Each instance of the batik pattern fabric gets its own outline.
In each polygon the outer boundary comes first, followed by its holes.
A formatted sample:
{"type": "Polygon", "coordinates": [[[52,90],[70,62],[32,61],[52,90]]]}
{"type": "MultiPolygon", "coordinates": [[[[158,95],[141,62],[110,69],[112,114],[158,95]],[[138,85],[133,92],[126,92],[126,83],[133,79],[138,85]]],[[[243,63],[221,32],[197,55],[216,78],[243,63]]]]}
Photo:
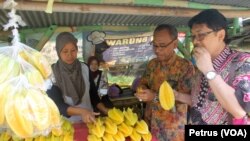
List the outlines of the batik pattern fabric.
{"type": "MultiPolygon", "coordinates": [[[[250,54],[248,53],[240,52],[233,50],[228,47],[226,47],[218,57],[212,62],[214,67],[216,71],[222,78],[228,84],[235,89],[235,95],[238,101],[242,107],[248,112],[250,112],[250,54]]],[[[204,75],[200,72],[194,76],[193,87],[191,94],[192,94],[192,107],[190,111],[191,119],[189,124],[204,125],[223,125],[232,124],[232,116],[228,112],[223,109],[221,105],[218,101],[208,84],[208,82],[204,75]]]]}
{"type": "MultiPolygon", "coordinates": [[[[172,88],[178,91],[185,93],[190,93],[191,89],[191,79],[194,74],[194,68],[192,63],[176,55],[174,55],[170,60],[163,65],[155,59],[152,60],[148,63],[146,71],[141,80],[140,85],[142,84],[148,86],[152,90],[156,92],[158,97],[160,85],[166,80],[170,84],[172,88]]],[[[184,126],[187,122],[187,104],[176,103],[176,107],[169,111],[163,109],[160,105],[159,100],[157,100],[146,104],[150,104],[149,109],[151,113],[151,133],[156,136],[158,141],[184,141],[184,126]]]]}

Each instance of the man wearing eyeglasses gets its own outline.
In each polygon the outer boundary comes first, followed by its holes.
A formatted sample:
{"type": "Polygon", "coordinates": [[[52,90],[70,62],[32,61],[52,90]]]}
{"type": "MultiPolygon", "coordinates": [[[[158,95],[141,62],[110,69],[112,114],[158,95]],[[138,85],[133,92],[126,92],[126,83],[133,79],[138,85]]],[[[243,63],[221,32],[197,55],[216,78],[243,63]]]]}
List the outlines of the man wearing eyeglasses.
{"type": "Polygon", "coordinates": [[[191,89],[190,81],[194,73],[194,68],[191,62],[180,57],[176,55],[174,49],[176,49],[178,44],[177,34],[178,35],[177,29],[173,25],[163,24],[158,26],[157,26],[154,32],[153,37],[152,45],[156,58],[152,59],[148,64],[144,74],[140,82],[139,86],[145,88],[140,92],[136,94],[137,98],[142,101],[147,103],[144,118],[148,123],[151,129],[151,133],[156,136],[158,141],[184,141],[184,126],[187,122],[187,104],[179,103],[176,104],[175,108],[169,111],[164,110],[160,105],[158,98],[159,89],[161,84],[166,80],[170,84],[172,88],[184,93],[190,93],[191,89]]]}
{"type": "Polygon", "coordinates": [[[188,24],[191,29],[193,46],[194,44],[193,56],[196,62],[196,65],[199,70],[195,75],[192,88],[191,97],[179,92],[175,92],[177,100],[190,104],[191,106],[190,114],[191,124],[203,124],[207,125],[230,124],[248,124],[248,114],[250,111],[250,54],[233,50],[227,46],[227,22],[225,17],[215,9],[209,9],[203,11],[191,19],[188,24]]]}

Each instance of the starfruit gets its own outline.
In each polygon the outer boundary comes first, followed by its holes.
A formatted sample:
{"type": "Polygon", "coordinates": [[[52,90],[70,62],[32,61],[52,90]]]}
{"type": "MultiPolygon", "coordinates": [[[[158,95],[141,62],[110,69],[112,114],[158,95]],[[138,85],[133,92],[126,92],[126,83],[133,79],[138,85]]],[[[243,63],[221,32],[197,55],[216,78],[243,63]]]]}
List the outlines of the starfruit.
{"type": "Polygon", "coordinates": [[[104,140],[102,141],[116,141],[113,139],[113,135],[106,133],[105,133],[102,139],[104,140]]]}
{"type": "Polygon", "coordinates": [[[30,84],[39,88],[43,88],[44,86],[44,81],[46,80],[44,80],[42,75],[38,70],[33,67],[30,67],[26,69],[28,70],[24,72],[24,75],[30,84]]]}
{"type": "Polygon", "coordinates": [[[102,141],[102,139],[92,134],[90,134],[89,136],[88,134],[87,140],[90,141],[102,141]]]}
{"type": "Polygon", "coordinates": [[[108,117],[107,116],[104,123],[105,125],[105,132],[111,134],[111,135],[115,135],[116,134],[118,130],[117,129],[117,125],[108,117]]]}
{"type": "Polygon", "coordinates": [[[152,134],[150,132],[147,134],[141,134],[141,136],[143,139],[143,141],[151,141],[152,139],[152,134]]]}
{"type": "Polygon", "coordinates": [[[140,120],[139,122],[138,120],[135,126],[135,129],[138,133],[143,134],[148,134],[149,133],[148,126],[144,120],[140,120]]]}
{"type": "Polygon", "coordinates": [[[167,82],[168,81],[165,81],[161,84],[159,94],[159,99],[161,107],[166,110],[169,110],[174,107],[175,102],[175,98],[174,93],[171,87],[167,82]]]}
{"type": "MultiPolygon", "coordinates": [[[[46,95],[45,94],[44,98],[46,102],[47,106],[48,105],[50,112],[50,124],[51,126],[56,128],[57,127],[61,127],[62,122],[59,110],[57,106],[56,105],[53,100],[46,95]]],[[[70,125],[71,129],[73,129],[72,124],[71,127],[70,125]]]]}
{"type": "MultiPolygon", "coordinates": [[[[69,132],[67,132],[63,135],[65,136],[60,136],[63,138],[63,141],[73,141],[74,139],[74,135],[69,132]]],[[[61,141],[62,141],[62,139],[60,140],[61,141]]]]}
{"type": "Polygon", "coordinates": [[[105,126],[103,124],[103,120],[102,122],[101,118],[97,118],[97,120],[95,124],[94,125],[93,127],[92,125],[91,132],[91,133],[95,135],[100,138],[101,137],[103,137],[105,130],[105,126]]]}
{"type": "Polygon", "coordinates": [[[133,141],[141,141],[141,136],[142,135],[138,134],[134,129],[132,133],[130,136],[130,137],[132,140],[133,141]]]}
{"type": "Polygon", "coordinates": [[[123,132],[122,134],[119,130],[113,137],[116,141],[125,141],[125,136],[124,138],[123,132]]]}
{"type": "Polygon", "coordinates": [[[134,126],[138,119],[138,118],[137,114],[133,112],[131,108],[127,108],[127,109],[128,110],[124,111],[123,112],[125,119],[125,123],[131,126],[134,126]]]}
{"type": "Polygon", "coordinates": [[[11,139],[11,135],[7,132],[2,132],[0,135],[0,141],[9,141],[11,139]]]}
{"type": "Polygon", "coordinates": [[[133,129],[134,128],[124,123],[121,123],[118,127],[118,131],[123,132],[121,133],[125,136],[123,137],[126,137],[132,134],[133,129]]]}
{"type": "Polygon", "coordinates": [[[0,68],[1,68],[0,71],[0,84],[8,80],[9,80],[14,77],[18,76],[20,73],[20,66],[18,62],[14,59],[8,56],[0,54],[0,61],[1,59],[0,68]]]}
{"type": "Polygon", "coordinates": [[[44,56],[39,52],[34,50],[28,50],[31,52],[24,51],[20,51],[19,54],[21,57],[33,66],[36,67],[37,70],[41,73],[43,78],[46,79],[49,77],[52,72],[52,70],[48,62],[44,56]]]}
{"type": "Polygon", "coordinates": [[[49,129],[50,125],[50,110],[48,105],[45,101],[45,96],[46,96],[42,91],[35,89],[23,89],[23,93],[27,94],[26,95],[26,99],[25,99],[29,106],[29,110],[28,115],[32,117],[31,119],[31,123],[32,121],[34,127],[39,131],[44,131],[48,129],[49,129]]]}
{"type": "Polygon", "coordinates": [[[6,120],[8,124],[11,129],[18,137],[25,138],[30,137],[32,136],[34,131],[32,123],[26,115],[25,113],[29,113],[29,106],[27,102],[25,101],[26,93],[23,93],[23,91],[21,88],[16,94],[12,96],[13,100],[12,101],[7,103],[5,107],[5,114],[6,120]]]}
{"type": "Polygon", "coordinates": [[[110,109],[108,112],[108,117],[112,119],[117,125],[122,123],[124,120],[124,116],[121,110],[118,109],[114,107],[115,108],[110,109]]]}
{"type": "Polygon", "coordinates": [[[10,84],[4,84],[6,85],[2,84],[4,85],[0,85],[0,105],[2,105],[2,110],[0,110],[0,127],[3,123],[4,125],[5,119],[5,115],[4,110],[5,112],[4,108],[7,101],[8,94],[9,95],[11,95],[11,90],[13,90],[10,84]]]}
{"type": "Polygon", "coordinates": [[[58,127],[59,128],[54,128],[51,130],[53,135],[56,136],[60,136],[64,133],[63,132],[62,128],[58,127]]]}

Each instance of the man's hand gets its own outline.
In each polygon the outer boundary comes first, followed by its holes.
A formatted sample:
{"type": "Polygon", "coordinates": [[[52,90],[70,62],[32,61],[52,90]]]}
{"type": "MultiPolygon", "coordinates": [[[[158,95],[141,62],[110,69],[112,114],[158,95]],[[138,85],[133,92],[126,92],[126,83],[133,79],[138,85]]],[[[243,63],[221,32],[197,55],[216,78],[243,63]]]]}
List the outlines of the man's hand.
{"type": "Polygon", "coordinates": [[[208,73],[206,72],[209,71],[214,70],[212,62],[210,53],[208,52],[206,48],[202,47],[195,47],[193,51],[193,56],[195,59],[197,68],[204,74],[208,73]]]}
{"type": "Polygon", "coordinates": [[[141,91],[135,93],[135,95],[140,101],[147,102],[153,101],[153,99],[154,99],[156,95],[155,92],[151,91],[153,90],[147,89],[144,89],[140,90],[141,91]]]}

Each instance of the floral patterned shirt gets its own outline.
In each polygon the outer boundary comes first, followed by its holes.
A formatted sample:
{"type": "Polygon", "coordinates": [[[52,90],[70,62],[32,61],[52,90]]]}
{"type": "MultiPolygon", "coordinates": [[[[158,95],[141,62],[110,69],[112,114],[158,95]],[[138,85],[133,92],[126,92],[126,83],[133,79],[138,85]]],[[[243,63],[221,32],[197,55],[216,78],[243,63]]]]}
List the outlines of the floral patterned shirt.
{"type": "MultiPolygon", "coordinates": [[[[250,54],[236,51],[233,50],[228,47],[226,47],[220,55],[212,62],[215,69],[218,74],[231,86],[235,89],[235,95],[238,101],[243,108],[248,112],[250,112],[250,54]]],[[[215,125],[222,124],[231,124],[232,118],[228,112],[224,110],[209,87],[208,82],[205,78],[203,74],[201,72],[197,73],[193,82],[193,88],[191,93],[192,95],[192,107],[190,111],[191,119],[190,124],[211,124],[215,125]]]]}
{"type": "MultiPolygon", "coordinates": [[[[166,80],[170,84],[172,88],[180,92],[186,93],[190,93],[191,89],[191,85],[190,80],[194,73],[194,69],[193,65],[189,61],[182,58],[174,54],[171,59],[164,63],[164,65],[161,65],[160,62],[155,59],[152,60],[148,63],[147,68],[140,82],[140,85],[144,85],[148,87],[152,90],[158,93],[161,84],[166,80]]],[[[184,141],[184,126],[187,122],[187,104],[176,103],[176,107],[169,111],[164,110],[160,105],[159,101],[155,101],[147,104],[151,104],[149,109],[146,109],[152,111],[151,118],[151,133],[157,137],[158,141],[184,141]]]]}

